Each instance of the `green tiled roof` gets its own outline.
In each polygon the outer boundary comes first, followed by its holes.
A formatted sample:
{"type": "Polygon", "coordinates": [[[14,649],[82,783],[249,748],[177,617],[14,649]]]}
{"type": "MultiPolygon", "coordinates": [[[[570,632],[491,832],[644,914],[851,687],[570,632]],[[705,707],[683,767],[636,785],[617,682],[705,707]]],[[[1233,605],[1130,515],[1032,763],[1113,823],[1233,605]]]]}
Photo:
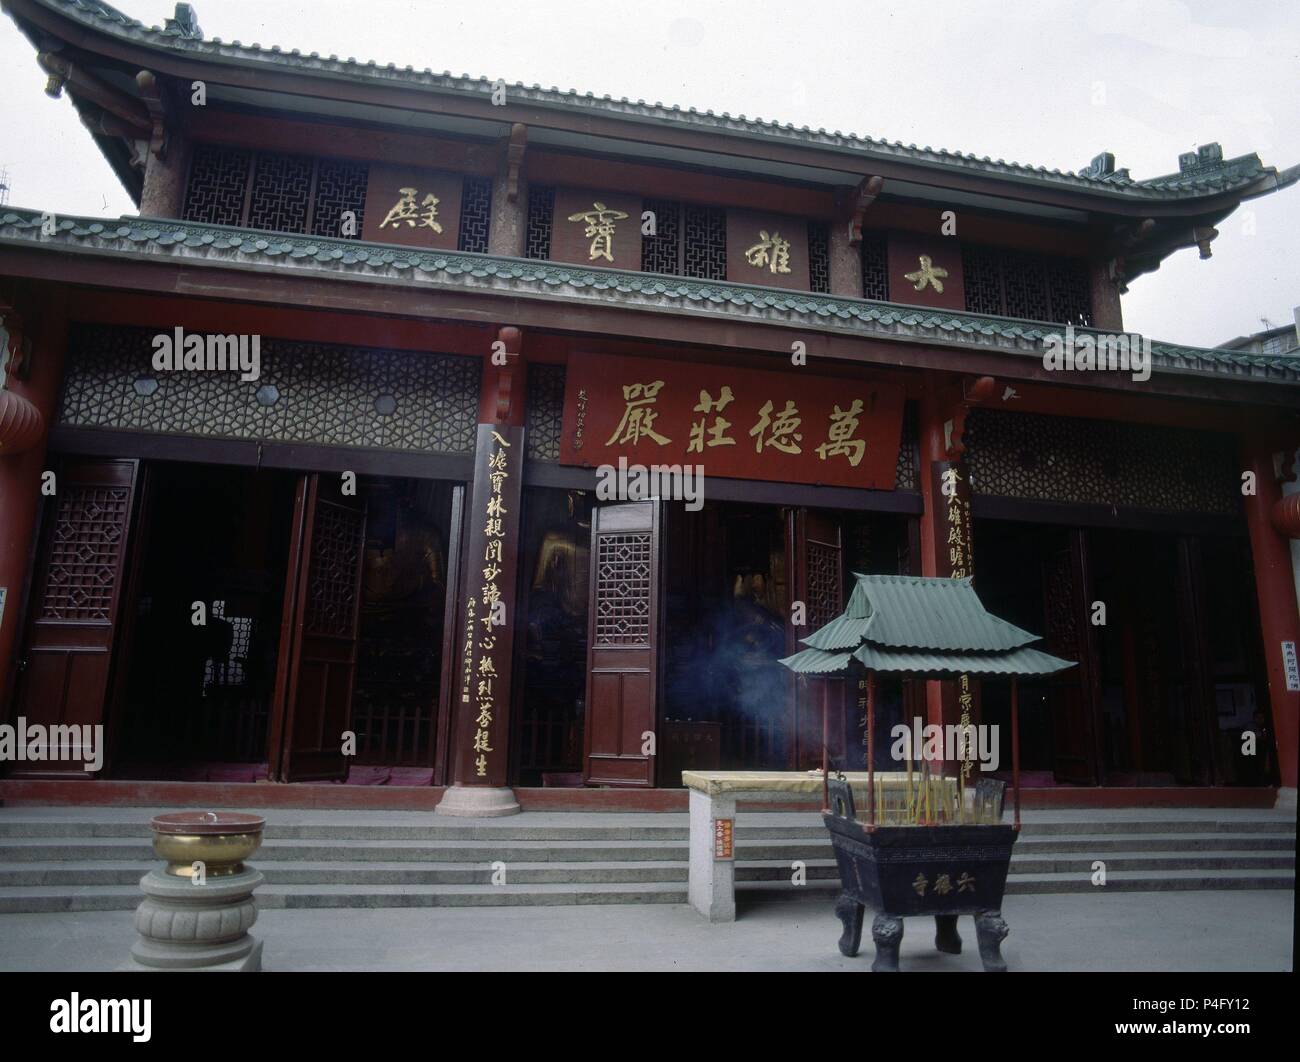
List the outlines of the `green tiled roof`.
{"type": "MultiPolygon", "coordinates": [[[[292,235],[225,226],[156,219],[58,216],[52,237],[42,235],[42,212],[5,206],[0,209],[0,244],[38,246],[57,252],[154,261],[165,256],[180,264],[247,270],[282,268],[324,278],[377,280],[447,290],[503,293],[525,298],[607,303],[661,311],[739,318],[844,335],[1019,354],[1041,363],[1045,337],[1061,334],[1061,327],[1048,323],[723,282],[464,252],[429,251],[339,238],[292,235]]],[[[1300,359],[1151,342],[1153,372],[1231,378],[1263,383],[1300,384],[1300,359]]],[[[1076,336],[1101,332],[1076,328],[1076,336]]]]}
{"type": "Polygon", "coordinates": [[[856,585],[844,613],[801,641],[810,647],[780,661],[797,674],[834,674],[847,669],[850,655],[870,670],[935,676],[955,674],[1021,676],[1054,674],[1075,664],[1027,646],[1037,637],[987,612],[975,592],[970,578],[948,579],[905,576],[855,575],[856,585]],[[856,642],[848,641],[851,631],[860,631],[856,642]]]}
{"type": "MultiPolygon", "coordinates": [[[[1214,165],[1180,166],[1180,173],[1139,181],[1099,159],[1078,171],[1068,172],[953,151],[802,126],[662,104],[517,83],[506,86],[510,98],[537,106],[670,124],[709,132],[772,141],[794,142],[842,153],[1079,190],[1114,199],[1164,201],[1199,198],[1263,184],[1259,192],[1300,179],[1300,166],[1280,173],[1251,154],[1214,165]]],[[[137,43],[203,58],[237,62],[250,70],[269,65],[310,74],[426,88],[438,92],[490,97],[496,81],[492,79],[386,64],[292,50],[204,38],[193,20],[169,19],[164,27],[151,27],[98,0],[36,0],[43,5],[91,28],[137,43]]]]}

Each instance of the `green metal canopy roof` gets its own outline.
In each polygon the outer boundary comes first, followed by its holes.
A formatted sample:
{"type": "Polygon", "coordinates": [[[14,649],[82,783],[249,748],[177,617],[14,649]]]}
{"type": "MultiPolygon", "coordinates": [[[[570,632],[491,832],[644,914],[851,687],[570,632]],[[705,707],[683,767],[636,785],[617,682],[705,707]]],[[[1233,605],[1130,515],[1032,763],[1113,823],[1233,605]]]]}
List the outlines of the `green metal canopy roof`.
{"type": "Polygon", "coordinates": [[[972,580],[855,574],[856,584],[845,611],[802,641],[808,648],[780,661],[798,675],[828,675],[846,671],[853,658],[869,670],[932,676],[967,674],[979,676],[1038,676],[1052,674],[1076,665],[1028,646],[1037,637],[987,612],[973,589],[972,580]]]}

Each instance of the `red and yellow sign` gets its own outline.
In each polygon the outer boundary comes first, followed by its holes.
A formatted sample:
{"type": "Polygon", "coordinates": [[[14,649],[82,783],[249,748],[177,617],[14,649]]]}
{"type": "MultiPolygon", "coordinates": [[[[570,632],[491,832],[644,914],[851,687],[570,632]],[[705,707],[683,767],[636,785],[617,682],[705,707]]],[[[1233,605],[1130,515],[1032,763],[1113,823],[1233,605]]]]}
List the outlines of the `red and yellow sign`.
{"type": "Polygon", "coordinates": [[[894,490],[903,408],[903,389],[896,384],[813,375],[808,368],[794,366],[781,372],[579,353],[569,359],[560,462],[584,466],[616,465],[621,456],[630,464],[701,464],[705,476],[894,490]]]}

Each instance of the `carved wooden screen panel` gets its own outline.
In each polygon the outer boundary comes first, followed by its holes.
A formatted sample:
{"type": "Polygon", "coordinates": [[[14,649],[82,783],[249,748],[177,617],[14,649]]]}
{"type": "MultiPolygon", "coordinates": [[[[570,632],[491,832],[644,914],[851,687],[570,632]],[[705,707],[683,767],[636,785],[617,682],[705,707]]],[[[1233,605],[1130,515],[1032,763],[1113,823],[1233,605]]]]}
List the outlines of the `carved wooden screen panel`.
{"type": "Polygon", "coordinates": [[[530,362],[527,367],[526,434],[527,458],[534,460],[558,461],[560,453],[566,373],[565,366],[530,362]]]}
{"type": "Polygon", "coordinates": [[[548,259],[550,255],[555,195],[554,186],[529,185],[526,225],[525,256],[534,259],[548,259]]]}
{"type": "Polygon", "coordinates": [[[458,237],[458,249],[465,252],[487,253],[488,245],[492,192],[492,180],[486,177],[466,176],[463,181],[463,186],[458,237]]]}
{"type": "Polygon", "coordinates": [[[829,245],[829,234],[827,224],[810,222],[807,227],[807,235],[809,262],[810,290],[816,293],[830,293],[829,245]]]}
{"type": "Polygon", "coordinates": [[[901,428],[899,450],[896,465],[896,476],[895,489],[900,490],[915,491],[919,489],[917,478],[917,422],[916,403],[910,400],[905,402],[901,428]]]}
{"type": "Polygon", "coordinates": [[[343,733],[350,728],[352,696],[356,677],[359,612],[364,553],[366,513],[356,499],[339,495],[338,478],[309,474],[300,480],[294,517],[295,539],[285,603],[276,703],[282,706],[273,729],[273,755],[280,765],[279,776],[284,782],[346,778],[347,764],[342,752],[343,733]]]}
{"type": "Polygon", "coordinates": [[[586,708],[584,776],[588,784],[647,787],[654,785],[654,757],[643,754],[644,733],[656,730],[660,559],[659,507],[657,501],[604,506],[593,511],[590,591],[591,597],[586,708]]]}
{"type": "MultiPolygon", "coordinates": [[[[67,463],[57,471],[57,487],[51,524],[45,533],[35,583],[32,611],[16,692],[16,715],[25,717],[30,725],[95,725],[104,723],[112,658],[139,462],[86,460],[67,463]]],[[[71,773],[85,778],[81,763],[15,764],[16,773],[71,773]]]]}
{"type": "Polygon", "coordinates": [[[358,237],[364,226],[364,211],[369,172],[367,164],[341,160],[321,159],[318,166],[312,213],[311,231],[313,235],[340,237],[358,237]],[[354,215],[355,227],[344,231],[343,214],[350,211],[354,215]]]}
{"type": "Polygon", "coordinates": [[[1087,327],[1092,326],[1091,292],[1087,266],[1081,260],[1040,255],[1006,249],[967,245],[962,248],[965,300],[965,308],[971,312],[1031,319],[1087,327]]]}
{"type": "Polygon", "coordinates": [[[974,408],[966,419],[966,457],[975,494],[1025,499],[1099,505],[1154,511],[1234,515],[1240,512],[1236,445],[1231,436],[1191,429],[974,408]]]}
{"type": "Polygon", "coordinates": [[[183,219],[214,224],[237,225],[242,223],[252,155],[249,151],[204,144],[195,144],[192,154],[189,177],[182,215],[183,219]]]}
{"type": "MultiPolygon", "coordinates": [[[[839,519],[833,514],[816,510],[800,509],[795,511],[793,525],[793,600],[805,602],[806,626],[788,628],[787,646],[792,653],[801,647],[797,640],[818,629],[844,611],[843,531],[839,519]]],[[[827,745],[827,757],[832,766],[846,767],[847,715],[847,687],[844,679],[800,678],[793,683],[793,713],[795,740],[792,751],[795,770],[809,770],[822,766],[823,744],[827,745]]]]}
{"type": "Polygon", "coordinates": [[[286,232],[359,239],[364,221],[364,206],[369,170],[367,163],[246,150],[219,145],[198,143],[194,147],[182,213],[185,220],[286,232]],[[356,227],[343,228],[343,213],[350,211],[355,215],[356,227]]]}
{"type": "Polygon", "coordinates": [[[1004,315],[1000,261],[998,255],[990,249],[976,246],[965,246],[961,249],[966,311],[994,315],[1004,315]]]}
{"type": "Polygon", "coordinates": [[[304,157],[279,154],[258,154],[255,165],[249,201],[248,225],[253,228],[296,233],[306,232],[313,182],[314,159],[304,157]]]}
{"type": "Polygon", "coordinates": [[[71,427],[113,429],[349,447],[371,447],[420,452],[469,453],[474,449],[481,371],[477,358],[404,351],[383,351],[264,338],[260,345],[260,377],[255,384],[243,382],[235,372],[162,372],[152,369],[151,330],[79,324],[71,330],[63,395],[57,423],[71,427]]]}
{"type": "Polygon", "coordinates": [[[869,230],[863,232],[860,246],[863,284],[862,296],[867,299],[882,301],[889,301],[889,290],[886,237],[884,233],[869,230]]]}
{"type": "Polygon", "coordinates": [[[641,244],[641,271],[676,275],[682,273],[681,250],[681,228],[682,204],[672,201],[657,199],[645,199],[642,210],[652,212],[655,219],[655,231],[653,235],[644,235],[641,244]]]}
{"type": "Polygon", "coordinates": [[[685,276],[713,280],[726,280],[726,214],[723,208],[688,206],[684,210],[684,223],[683,272],[685,276]]]}

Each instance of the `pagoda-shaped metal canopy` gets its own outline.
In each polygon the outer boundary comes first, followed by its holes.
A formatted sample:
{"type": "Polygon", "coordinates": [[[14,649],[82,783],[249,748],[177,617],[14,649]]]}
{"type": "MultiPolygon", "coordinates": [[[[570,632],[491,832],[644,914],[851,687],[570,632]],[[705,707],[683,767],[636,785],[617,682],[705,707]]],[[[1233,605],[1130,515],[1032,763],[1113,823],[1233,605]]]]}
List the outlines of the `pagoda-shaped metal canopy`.
{"type": "Polygon", "coordinates": [[[969,578],[956,579],[854,574],[856,584],[845,611],[800,642],[809,647],[779,661],[797,674],[831,676],[845,671],[853,658],[870,671],[937,677],[956,675],[1020,677],[1050,675],[1076,665],[1027,645],[1038,637],[985,611],[969,578]]]}

